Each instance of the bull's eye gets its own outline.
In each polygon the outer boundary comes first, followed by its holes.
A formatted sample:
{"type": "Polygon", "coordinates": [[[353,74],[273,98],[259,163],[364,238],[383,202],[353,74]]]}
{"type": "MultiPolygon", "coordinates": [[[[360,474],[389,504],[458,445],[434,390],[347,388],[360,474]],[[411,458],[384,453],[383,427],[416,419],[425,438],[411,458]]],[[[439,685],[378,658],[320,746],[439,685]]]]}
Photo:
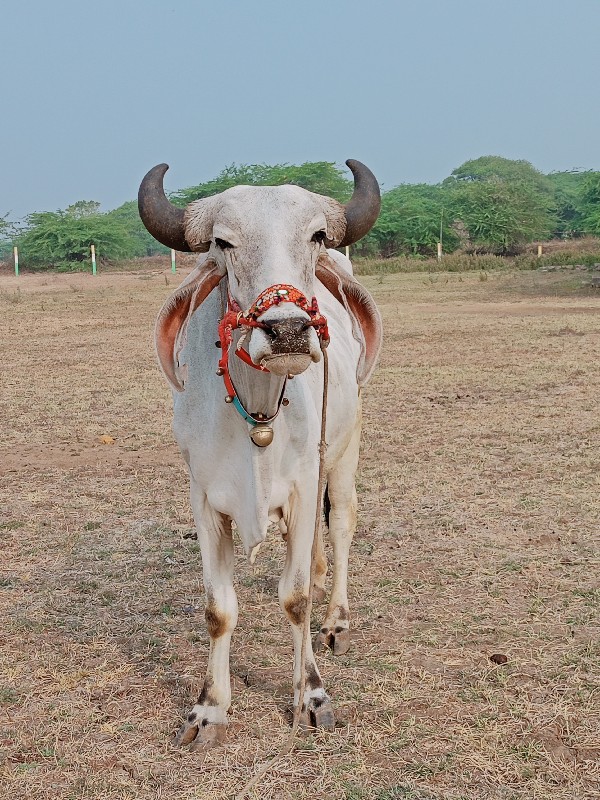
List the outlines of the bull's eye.
{"type": "Polygon", "coordinates": [[[223,239],[219,238],[215,238],[215,243],[219,248],[223,250],[230,249],[234,247],[231,243],[223,239]]]}
{"type": "Polygon", "coordinates": [[[316,243],[321,244],[325,241],[326,237],[326,231],[324,230],[320,230],[315,232],[311,238],[311,241],[316,243]]]}

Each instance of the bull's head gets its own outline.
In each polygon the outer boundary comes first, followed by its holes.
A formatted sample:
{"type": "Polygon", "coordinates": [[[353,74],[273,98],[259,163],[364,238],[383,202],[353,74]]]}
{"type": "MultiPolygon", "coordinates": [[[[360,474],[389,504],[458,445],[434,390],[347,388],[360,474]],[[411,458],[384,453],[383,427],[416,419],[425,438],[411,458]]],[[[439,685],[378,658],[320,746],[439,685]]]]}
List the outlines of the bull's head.
{"type": "MultiPolygon", "coordinates": [[[[138,200],[141,218],[149,232],[160,242],[175,250],[208,253],[197,280],[180,289],[178,308],[168,307],[169,317],[162,320],[165,328],[164,355],[158,341],[159,357],[165,367],[163,357],[172,359],[175,332],[223,277],[227,274],[230,293],[242,309],[247,309],[264,290],[276,283],[292,284],[310,300],[315,294],[314,282],[319,258],[325,254],[325,248],[349,245],[366,235],[377,218],[380,206],[380,195],[377,181],[369,169],[358,161],[350,160],[346,162],[354,174],[355,186],[352,198],[345,206],[334,200],[291,185],[272,187],[236,186],[218,195],[193,202],[184,210],[171,204],[164,194],[163,179],[169,166],[161,164],[149,171],[141,183],[138,200]]],[[[268,309],[259,319],[263,327],[254,328],[247,348],[255,364],[266,363],[272,373],[301,372],[320,357],[320,347],[314,328],[310,326],[308,314],[292,303],[283,302],[268,309]]],[[[165,368],[168,379],[177,388],[181,388],[175,375],[165,368]]]]}

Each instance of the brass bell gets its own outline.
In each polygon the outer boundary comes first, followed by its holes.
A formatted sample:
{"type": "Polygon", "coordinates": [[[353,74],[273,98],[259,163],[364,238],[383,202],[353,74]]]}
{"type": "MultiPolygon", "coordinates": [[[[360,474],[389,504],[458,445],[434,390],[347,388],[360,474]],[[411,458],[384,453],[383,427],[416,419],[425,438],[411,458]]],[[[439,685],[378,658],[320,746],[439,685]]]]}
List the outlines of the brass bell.
{"type": "Polygon", "coordinates": [[[254,426],[250,433],[250,437],[255,445],[262,447],[270,445],[273,440],[273,429],[271,426],[264,424],[259,424],[254,426]]]}

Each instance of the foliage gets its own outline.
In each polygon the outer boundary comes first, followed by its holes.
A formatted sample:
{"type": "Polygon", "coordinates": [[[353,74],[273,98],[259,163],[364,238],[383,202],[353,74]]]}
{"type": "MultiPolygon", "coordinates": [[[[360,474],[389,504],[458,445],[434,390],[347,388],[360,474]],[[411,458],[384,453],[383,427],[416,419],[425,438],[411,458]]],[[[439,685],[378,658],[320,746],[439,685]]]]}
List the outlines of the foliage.
{"type": "Polygon", "coordinates": [[[475,182],[500,181],[512,184],[522,184],[527,185],[552,197],[553,189],[548,177],[535,168],[530,162],[523,160],[513,160],[498,156],[483,156],[476,159],[466,161],[452,172],[450,177],[445,182],[446,184],[475,182]]]}
{"type": "Polygon", "coordinates": [[[3,215],[5,216],[0,216],[0,237],[4,237],[6,236],[11,224],[8,220],[8,214],[3,215]]]}
{"type": "Polygon", "coordinates": [[[346,202],[352,194],[353,181],[345,177],[344,172],[332,162],[308,162],[298,166],[286,164],[269,166],[264,164],[252,165],[231,165],[222,170],[217,177],[205,183],[183,189],[171,195],[171,199],[175,204],[184,206],[195,200],[214,195],[234,186],[243,184],[255,186],[293,184],[313,192],[335,198],[341,202],[346,202]]]}
{"type": "Polygon", "coordinates": [[[580,235],[582,231],[582,223],[581,192],[585,174],[576,170],[551,173],[547,176],[553,189],[556,208],[556,226],[552,236],[560,238],[569,238],[580,235]]]}
{"type": "Polygon", "coordinates": [[[13,242],[12,241],[18,231],[18,224],[9,220],[9,214],[7,213],[0,217],[0,261],[9,259],[12,255],[13,242]]]}
{"type": "Polygon", "coordinates": [[[130,252],[129,257],[143,257],[163,253],[168,253],[169,249],[155,240],[153,236],[148,232],[143,224],[139,215],[137,201],[128,201],[117,208],[107,213],[106,217],[117,225],[125,228],[131,241],[129,242],[130,252]]]}
{"type": "Polygon", "coordinates": [[[498,156],[486,156],[466,162],[455,170],[443,185],[452,196],[451,206],[456,220],[462,224],[468,234],[469,248],[481,252],[508,254],[519,252],[528,242],[548,238],[557,226],[554,186],[550,180],[526,161],[506,159],[498,156]]]}
{"type": "Polygon", "coordinates": [[[27,219],[27,228],[16,239],[23,263],[28,266],[39,267],[61,266],[88,261],[90,257],[90,245],[94,244],[99,255],[106,259],[130,257],[133,251],[133,240],[129,235],[127,227],[121,222],[98,211],[99,205],[93,201],[79,201],[63,211],[33,213],[27,219]]]}
{"type": "Polygon", "coordinates": [[[82,219],[88,217],[92,217],[100,213],[100,203],[96,201],[80,200],[67,207],[66,214],[75,219],[82,219]]]}
{"type": "MultiPolygon", "coordinates": [[[[426,258],[435,254],[441,231],[444,255],[456,250],[463,252],[506,255],[522,252],[528,243],[553,237],[567,239],[600,234],[600,172],[563,171],[544,175],[527,161],[509,159],[498,156],[484,156],[464,163],[440,184],[403,184],[383,194],[381,214],[372,232],[353,248],[354,256],[426,258]]],[[[20,246],[22,262],[25,266],[54,266],[69,270],[89,260],[89,244],[94,243],[100,256],[106,259],[145,257],[168,251],[146,231],[140,219],[135,201],[130,201],[107,213],[102,213],[96,201],[78,201],[62,211],[33,214],[20,226],[8,220],[8,215],[0,217],[0,258],[10,259],[13,244],[20,246]]],[[[344,170],[329,162],[308,162],[300,165],[280,164],[230,165],[208,182],[182,189],[172,195],[172,201],[181,206],[239,184],[260,185],[279,185],[288,183],[347,202],[352,193],[353,183],[344,170]]]]}
{"type": "Polygon", "coordinates": [[[12,249],[13,247],[12,242],[8,239],[0,238],[0,261],[6,261],[10,259],[12,254],[12,249]]]}
{"type": "Polygon", "coordinates": [[[425,255],[435,253],[440,239],[440,226],[442,231],[442,240],[447,250],[453,250],[460,240],[451,226],[452,219],[445,205],[448,198],[442,187],[423,184],[403,185],[391,190],[383,195],[381,212],[376,224],[364,242],[362,252],[376,252],[385,257],[389,257],[402,254],[425,255]]]}
{"type": "Polygon", "coordinates": [[[464,224],[469,236],[469,249],[479,252],[485,252],[503,255],[516,253],[522,250],[528,242],[548,238],[555,225],[555,217],[549,207],[547,199],[530,186],[520,183],[510,183],[496,178],[484,181],[474,181],[455,188],[452,206],[456,218],[464,224]]]}
{"type": "Polygon", "coordinates": [[[582,232],[596,235],[600,234],[600,172],[587,172],[582,187],[581,198],[582,232]]]}

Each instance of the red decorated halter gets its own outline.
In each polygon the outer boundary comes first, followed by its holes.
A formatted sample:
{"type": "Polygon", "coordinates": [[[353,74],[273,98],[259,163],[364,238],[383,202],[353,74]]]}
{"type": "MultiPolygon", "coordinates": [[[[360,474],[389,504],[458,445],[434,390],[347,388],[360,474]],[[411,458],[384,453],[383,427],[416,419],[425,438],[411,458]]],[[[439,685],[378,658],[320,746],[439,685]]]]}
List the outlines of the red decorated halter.
{"type": "MultiPolygon", "coordinates": [[[[258,320],[270,307],[284,303],[292,303],[307,313],[310,318],[305,325],[314,327],[323,347],[327,346],[329,339],[327,320],[319,311],[316,296],[310,304],[305,295],[292,285],[282,284],[274,284],[263,291],[248,310],[244,312],[228,291],[228,306],[219,324],[219,342],[222,352],[217,373],[223,377],[227,393],[226,402],[232,402],[243,417],[253,425],[271,421],[275,417],[257,419],[246,411],[239,400],[229,372],[229,350],[232,342],[234,330],[243,327],[269,329],[268,325],[258,320]]],[[[237,356],[250,366],[264,372],[270,372],[265,366],[254,363],[240,340],[235,351],[237,356]]],[[[280,401],[283,399],[283,389],[280,401]]]]}

